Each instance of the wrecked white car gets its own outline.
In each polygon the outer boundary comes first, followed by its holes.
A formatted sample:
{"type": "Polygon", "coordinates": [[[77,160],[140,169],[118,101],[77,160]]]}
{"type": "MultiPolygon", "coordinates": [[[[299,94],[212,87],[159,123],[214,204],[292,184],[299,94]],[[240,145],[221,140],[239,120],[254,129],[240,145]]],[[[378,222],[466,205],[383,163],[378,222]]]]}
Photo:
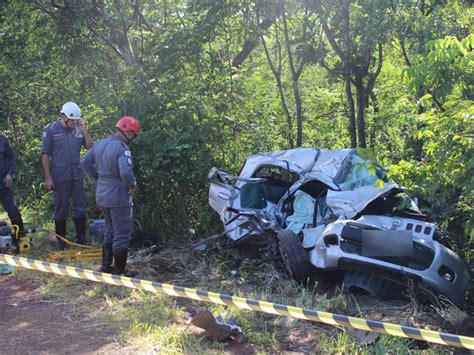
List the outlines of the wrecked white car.
{"type": "Polygon", "coordinates": [[[248,157],[238,176],[232,176],[213,167],[208,175],[211,180],[209,204],[220,215],[230,246],[246,245],[280,254],[287,272],[296,280],[302,281],[318,270],[344,270],[344,288],[358,287],[380,297],[396,291],[399,285],[407,285],[410,280],[438,296],[443,295],[456,305],[461,303],[470,279],[469,273],[463,260],[450,249],[446,234],[420,212],[416,204],[397,184],[386,179],[384,170],[374,162],[361,158],[355,150],[321,150],[313,148],[298,148],[289,150],[256,154],[248,157]]]}

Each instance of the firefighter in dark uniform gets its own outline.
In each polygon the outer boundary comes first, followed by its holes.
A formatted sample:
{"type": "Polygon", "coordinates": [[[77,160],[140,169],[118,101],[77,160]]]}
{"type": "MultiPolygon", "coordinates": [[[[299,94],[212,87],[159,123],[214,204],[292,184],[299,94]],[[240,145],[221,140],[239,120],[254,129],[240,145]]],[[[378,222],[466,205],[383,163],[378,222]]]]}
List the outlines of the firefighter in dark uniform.
{"type": "Polygon", "coordinates": [[[138,136],[140,128],[139,123],[136,119],[130,116],[124,116],[116,124],[117,131],[112,135],[95,143],[82,160],[82,166],[89,176],[97,181],[96,192],[96,203],[102,209],[106,223],[106,234],[103,242],[101,271],[133,277],[134,273],[126,272],[126,264],[129,246],[133,230],[133,205],[132,198],[136,185],[136,181],[133,171],[132,157],[129,146],[133,139],[138,136]]]}
{"type": "MultiPolygon", "coordinates": [[[[76,232],[77,243],[86,244],[86,200],[83,173],[80,163],[80,152],[83,145],[87,150],[93,145],[93,141],[84,122],[80,118],[80,107],[73,102],[67,102],[62,107],[59,120],[46,126],[42,141],[41,158],[45,179],[46,191],[54,191],[55,212],[54,216],[56,233],[65,238],[67,230],[67,221],[70,199],[72,203],[73,216],[76,232]]],[[[58,240],[59,248],[64,249],[64,243],[58,240]]]]}
{"type": "MultiPolygon", "coordinates": [[[[16,160],[15,155],[10,145],[8,139],[2,135],[0,137],[0,201],[2,204],[10,219],[12,225],[17,225],[19,228],[19,235],[24,234],[24,227],[22,217],[16,204],[12,189],[14,172],[16,165],[16,160]]],[[[15,237],[13,241],[14,245],[18,246],[18,241],[15,237]]]]}

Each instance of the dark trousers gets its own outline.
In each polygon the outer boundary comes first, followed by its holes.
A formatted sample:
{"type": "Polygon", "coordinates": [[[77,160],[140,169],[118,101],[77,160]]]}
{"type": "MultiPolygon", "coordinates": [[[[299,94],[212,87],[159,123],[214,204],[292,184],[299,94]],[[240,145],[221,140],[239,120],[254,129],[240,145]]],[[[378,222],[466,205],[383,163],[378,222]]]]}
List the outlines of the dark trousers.
{"type": "Polygon", "coordinates": [[[21,220],[21,216],[14,197],[13,191],[9,188],[0,193],[0,202],[1,202],[4,209],[7,213],[10,219],[12,224],[18,224],[21,220]]]}
{"type": "Polygon", "coordinates": [[[69,202],[71,200],[73,216],[75,218],[81,218],[86,216],[86,199],[84,187],[84,179],[75,179],[77,180],[65,181],[54,181],[55,188],[54,189],[55,215],[55,220],[66,220],[68,216],[69,202]]]}
{"type": "Polygon", "coordinates": [[[106,223],[106,233],[103,244],[104,248],[108,248],[112,247],[114,254],[123,250],[128,249],[131,239],[133,231],[133,208],[131,207],[123,207],[109,208],[101,207],[106,223]]]}

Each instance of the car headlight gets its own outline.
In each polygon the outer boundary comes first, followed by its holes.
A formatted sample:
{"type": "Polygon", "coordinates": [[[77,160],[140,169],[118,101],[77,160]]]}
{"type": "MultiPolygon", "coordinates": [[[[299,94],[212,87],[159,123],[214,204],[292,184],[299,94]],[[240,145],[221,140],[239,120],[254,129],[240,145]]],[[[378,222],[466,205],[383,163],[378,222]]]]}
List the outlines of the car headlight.
{"type": "Polygon", "coordinates": [[[444,279],[448,281],[452,281],[454,277],[454,276],[448,273],[445,273],[443,276],[444,279]]]}
{"type": "Polygon", "coordinates": [[[455,278],[455,274],[454,271],[444,265],[439,268],[438,273],[442,278],[449,282],[453,282],[455,278]]]}

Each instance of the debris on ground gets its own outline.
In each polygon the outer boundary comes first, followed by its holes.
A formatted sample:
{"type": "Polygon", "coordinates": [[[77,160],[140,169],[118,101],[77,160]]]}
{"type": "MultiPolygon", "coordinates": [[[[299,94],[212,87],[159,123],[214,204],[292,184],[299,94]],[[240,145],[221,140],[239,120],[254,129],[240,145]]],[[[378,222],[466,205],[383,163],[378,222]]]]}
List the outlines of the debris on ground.
{"type": "Polygon", "coordinates": [[[231,320],[225,320],[220,316],[214,317],[210,311],[204,308],[196,310],[189,306],[185,312],[190,320],[190,324],[205,330],[219,341],[225,341],[231,339],[240,344],[243,339],[243,335],[241,327],[237,325],[235,321],[231,320]]]}

